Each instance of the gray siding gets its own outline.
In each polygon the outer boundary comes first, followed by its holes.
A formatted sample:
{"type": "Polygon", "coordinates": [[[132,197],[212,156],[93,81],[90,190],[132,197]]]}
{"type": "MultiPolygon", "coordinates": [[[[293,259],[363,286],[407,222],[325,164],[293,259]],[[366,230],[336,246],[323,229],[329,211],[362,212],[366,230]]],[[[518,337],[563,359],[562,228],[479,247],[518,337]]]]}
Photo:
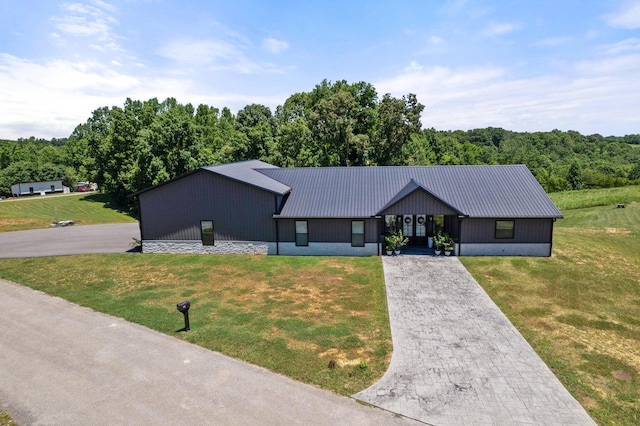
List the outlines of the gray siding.
{"type": "Polygon", "coordinates": [[[248,241],[275,241],[275,223],[272,217],[276,209],[276,195],[268,192],[207,171],[200,171],[138,195],[140,209],[142,238],[148,240],[200,240],[200,220],[214,220],[215,240],[248,241]]]}
{"type": "Polygon", "coordinates": [[[386,209],[383,214],[387,215],[416,214],[441,215],[456,215],[457,213],[448,207],[427,194],[423,191],[417,190],[412,193],[395,204],[386,209]]]}
{"type": "Polygon", "coordinates": [[[460,242],[468,244],[473,243],[499,243],[503,244],[518,243],[550,243],[551,239],[553,224],[553,219],[515,219],[513,239],[495,239],[495,221],[501,219],[479,219],[467,218],[462,221],[461,228],[460,242]]]}
{"type": "MultiPolygon", "coordinates": [[[[308,220],[309,242],[324,242],[331,243],[346,242],[351,243],[351,225],[352,219],[307,219],[301,218],[300,220],[308,220]]],[[[295,219],[282,219],[278,221],[280,240],[282,242],[295,242],[295,219]]],[[[365,220],[365,242],[370,243],[375,243],[379,241],[378,220],[369,218],[365,220]]]]}

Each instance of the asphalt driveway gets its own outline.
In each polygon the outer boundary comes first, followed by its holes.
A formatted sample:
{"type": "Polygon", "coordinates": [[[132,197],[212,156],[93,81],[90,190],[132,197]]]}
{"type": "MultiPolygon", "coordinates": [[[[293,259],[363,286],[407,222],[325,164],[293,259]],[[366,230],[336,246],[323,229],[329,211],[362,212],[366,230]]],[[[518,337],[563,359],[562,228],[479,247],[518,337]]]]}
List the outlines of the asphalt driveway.
{"type": "Polygon", "coordinates": [[[140,239],[139,223],[123,223],[79,226],[75,225],[64,227],[31,230],[0,233],[0,258],[32,257],[66,255],[98,253],[123,253],[131,249],[133,239],[140,239]]]}
{"type": "Polygon", "coordinates": [[[458,260],[454,257],[408,256],[403,255],[395,257],[383,256],[383,262],[393,343],[393,353],[390,367],[379,383],[353,396],[363,401],[432,425],[595,425],[586,412],[564,387],[458,260]]]}

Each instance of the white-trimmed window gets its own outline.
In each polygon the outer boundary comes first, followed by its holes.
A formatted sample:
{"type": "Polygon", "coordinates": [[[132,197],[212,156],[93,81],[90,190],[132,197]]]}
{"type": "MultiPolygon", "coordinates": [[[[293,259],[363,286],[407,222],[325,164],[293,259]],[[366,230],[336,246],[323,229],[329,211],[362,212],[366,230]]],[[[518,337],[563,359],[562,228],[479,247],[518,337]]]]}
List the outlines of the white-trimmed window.
{"type": "Polygon", "coordinates": [[[214,245],[214,228],[212,220],[201,220],[201,237],[203,245],[214,245]]]}
{"type": "Polygon", "coordinates": [[[351,247],[365,247],[365,225],[364,220],[353,220],[351,223],[351,247]]]}
{"type": "Polygon", "coordinates": [[[515,220],[497,220],[495,226],[495,239],[514,239],[514,234],[515,220]]]}
{"type": "Polygon", "coordinates": [[[295,246],[308,246],[308,221],[304,220],[295,221],[295,246]]]}

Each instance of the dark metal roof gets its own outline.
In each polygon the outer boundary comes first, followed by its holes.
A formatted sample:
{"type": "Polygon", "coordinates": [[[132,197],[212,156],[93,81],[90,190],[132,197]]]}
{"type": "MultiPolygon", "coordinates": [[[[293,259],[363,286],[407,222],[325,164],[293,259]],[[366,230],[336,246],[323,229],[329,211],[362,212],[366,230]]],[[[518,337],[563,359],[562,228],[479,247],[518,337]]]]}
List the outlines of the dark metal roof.
{"type": "Polygon", "coordinates": [[[203,167],[202,169],[219,174],[232,179],[281,195],[288,193],[292,188],[259,172],[255,169],[276,169],[279,167],[257,160],[250,160],[248,161],[239,162],[203,167]]]}
{"type": "Polygon", "coordinates": [[[250,160],[248,161],[238,162],[204,167],[196,169],[154,186],[149,187],[128,195],[128,199],[134,197],[146,192],[199,172],[204,171],[216,173],[235,180],[281,195],[288,193],[291,188],[256,171],[257,168],[263,169],[274,168],[278,167],[258,160],[250,160]]]}
{"type": "Polygon", "coordinates": [[[292,189],[279,217],[322,217],[368,217],[382,214],[384,209],[419,188],[466,216],[484,218],[559,218],[563,216],[525,165],[500,165],[496,166],[414,166],[366,167],[286,168],[259,168],[258,172],[292,189]]]}

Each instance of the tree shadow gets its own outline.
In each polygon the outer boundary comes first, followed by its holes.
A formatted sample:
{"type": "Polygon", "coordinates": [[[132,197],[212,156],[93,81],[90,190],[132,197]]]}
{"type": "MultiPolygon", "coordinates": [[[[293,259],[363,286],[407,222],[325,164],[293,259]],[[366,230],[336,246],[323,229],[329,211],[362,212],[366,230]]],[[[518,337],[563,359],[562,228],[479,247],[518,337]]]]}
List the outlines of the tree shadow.
{"type": "Polygon", "coordinates": [[[129,203],[125,205],[120,204],[114,201],[112,197],[108,194],[96,192],[94,193],[90,193],[81,198],[81,201],[92,202],[102,204],[104,208],[116,211],[137,219],[137,210],[134,203],[129,203]]]}

